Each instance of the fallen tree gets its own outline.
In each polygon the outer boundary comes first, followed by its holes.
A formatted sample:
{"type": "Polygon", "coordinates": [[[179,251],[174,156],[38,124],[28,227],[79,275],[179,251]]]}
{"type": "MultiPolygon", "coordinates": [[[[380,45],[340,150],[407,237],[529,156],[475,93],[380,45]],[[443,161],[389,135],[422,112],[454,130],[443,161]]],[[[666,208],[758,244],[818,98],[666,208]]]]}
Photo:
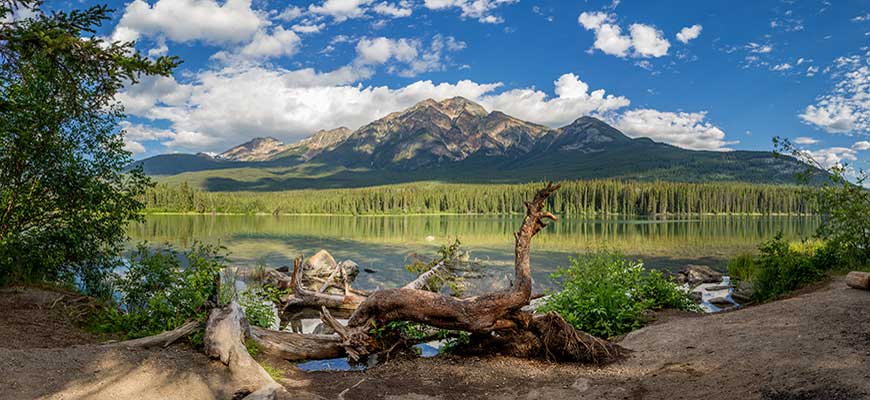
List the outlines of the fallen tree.
{"type": "Polygon", "coordinates": [[[545,210],[546,199],[560,186],[549,184],[538,192],[532,201],[526,203],[526,214],[519,231],[515,233],[515,278],[510,288],[474,297],[457,298],[421,289],[428,279],[444,266],[440,263],[404,287],[376,291],[367,296],[356,295],[345,285],[344,295],[328,295],[307,290],[300,283],[300,262],[295,263],[291,286],[294,290],[293,303],[322,307],[322,321],[337,333],[348,356],[355,361],[361,361],[368,355],[390,349],[394,344],[378,340],[370,334],[371,327],[382,326],[395,321],[418,323],[437,328],[471,333],[472,339],[465,351],[497,352],[516,356],[564,361],[606,363],[622,357],[626,351],[616,345],[576,330],[557,314],[536,315],[523,309],[531,300],[532,283],[530,260],[531,240],[539,231],[547,226],[547,220],[556,220],[555,216],[545,210]],[[345,326],[332,317],[329,308],[356,308],[345,326]]]}

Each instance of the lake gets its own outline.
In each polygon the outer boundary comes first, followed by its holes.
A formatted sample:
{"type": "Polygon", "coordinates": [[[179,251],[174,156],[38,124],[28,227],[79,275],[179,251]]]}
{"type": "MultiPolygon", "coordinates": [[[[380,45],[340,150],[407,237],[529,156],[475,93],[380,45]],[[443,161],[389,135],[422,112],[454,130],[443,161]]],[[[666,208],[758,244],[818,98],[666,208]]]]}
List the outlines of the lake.
{"type": "MultiPolygon", "coordinates": [[[[196,240],[224,245],[229,250],[231,264],[249,266],[260,262],[273,267],[292,264],[293,258],[302,255],[309,256],[324,248],[338,260],[350,259],[372,272],[362,271],[353,286],[363,289],[372,289],[399,286],[414,277],[403,266],[418,256],[430,261],[440,246],[458,238],[483,268],[485,279],[480,279],[470,291],[477,292],[507,286],[513,271],[513,233],[521,224],[521,216],[316,216],[225,215],[147,215],[145,222],[131,225],[128,231],[134,242],[145,240],[153,244],[168,243],[185,249],[196,240]]],[[[533,239],[531,259],[536,291],[555,288],[550,275],[559,266],[568,265],[569,257],[600,249],[616,250],[636,259],[642,259],[649,268],[676,269],[687,264],[704,264],[723,269],[731,256],[756,249],[758,244],[781,231],[785,238],[793,240],[810,237],[818,224],[818,219],[805,217],[711,216],[694,218],[620,219],[563,218],[553,223],[533,239]]]]}

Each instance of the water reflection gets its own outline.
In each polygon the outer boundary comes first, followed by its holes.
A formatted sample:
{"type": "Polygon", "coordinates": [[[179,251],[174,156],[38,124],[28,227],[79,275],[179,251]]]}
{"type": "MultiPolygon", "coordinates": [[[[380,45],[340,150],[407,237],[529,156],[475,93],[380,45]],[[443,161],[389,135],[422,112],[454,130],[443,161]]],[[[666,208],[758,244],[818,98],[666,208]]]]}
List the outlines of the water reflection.
{"type": "MultiPolygon", "coordinates": [[[[129,231],[134,241],[146,240],[153,243],[167,243],[187,248],[195,240],[222,244],[230,250],[232,262],[241,265],[251,265],[260,260],[272,266],[289,265],[297,255],[311,255],[321,248],[329,250],[337,259],[352,259],[371,272],[362,272],[354,285],[362,289],[396,286],[413,278],[402,267],[413,254],[432,257],[440,245],[458,237],[471,252],[494,272],[482,291],[507,285],[513,261],[513,232],[521,222],[520,217],[476,216],[399,216],[377,217],[326,216],[208,216],[149,215],[145,222],[131,225],[129,231]]],[[[690,262],[722,267],[730,256],[755,249],[758,243],[781,231],[788,240],[809,237],[819,222],[813,218],[787,217],[703,217],[693,219],[565,219],[555,222],[534,240],[532,258],[537,289],[553,287],[548,275],[558,266],[567,264],[568,257],[601,248],[616,249],[632,257],[643,259],[647,265],[657,268],[675,268],[690,262]]]]}

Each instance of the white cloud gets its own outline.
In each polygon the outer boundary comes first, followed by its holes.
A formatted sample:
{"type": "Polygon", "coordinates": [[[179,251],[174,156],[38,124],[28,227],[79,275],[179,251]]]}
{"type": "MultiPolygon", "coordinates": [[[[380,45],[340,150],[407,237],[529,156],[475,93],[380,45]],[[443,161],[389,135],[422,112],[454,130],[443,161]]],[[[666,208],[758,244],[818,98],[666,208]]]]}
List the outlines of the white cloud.
{"type": "Polygon", "coordinates": [[[326,27],[326,23],[316,23],[309,21],[300,24],[296,24],[291,27],[292,30],[299,33],[315,33],[319,32],[326,27]]]}
{"type": "Polygon", "coordinates": [[[438,10],[450,8],[460,8],[462,18],[475,18],[480,22],[494,24],[504,22],[501,17],[493,15],[492,11],[502,5],[510,4],[518,2],[520,0],[424,0],[424,6],[431,10],[438,10]]]}
{"type": "Polygon", "coordinates": [[[405,62],[412,62],[417,56],[417,47],[419,47],[419,42],[407,39],[391,39],[384,37],[371,38],[362,38],[356,45],[357,60],[363,64],[383,64],[392,59],[405,62]]]}
{"type": "Polygon", "coordinates": [[[394,18],[409,17],[412,13],[411,3],[407,0],[403,0],[398,3],[394,4],[383,2],[379,3],[373,7],[373,11],[379,14],[390,16],[394,18]]]}
{"type": "Polygon", "coordinates": [[[362,66],[379,65],[386,64],[392,60],[396,61],[387,68],[387,72],[406,77],[412,77],[425,72],[444,70],[445,63],[450,61],[449,53],[464,49],[467,45],[451,36],[444,36],[436,34],[427,48],[420,40],[412,39],[392,39],[383,37],[371,38],[364,38],[358,41],[356,48],[357,56],[354,64],[362,66]]]}
{"type": "Polygon", "coordinates": [[[270,58],[282,56],[292,56],[298,52],[301,40],[296,33],[278,26],[269,34],[262,31],[256,33],[252,41],[240,49],[240,55],[247,58],[270,58]]]}
{"type": "Polygon", "coordinates": [[[303,15],[304,11],[300,7],[291,5],[286,8],[281,12],[274,17],[281,21],[288,22],[292,21],[299,17],[303,15]]]}
{"type": "Polygon", "coordinates": [[[606,95],[604,88],[589,92],[589,86],[576,75],[568,73],[563,75],[554,82],[556,97],[551,97],[541,91],[530,88],[509,90],[498,94],[482,96],[477,100],[489,110],[497,110],[521,119],[554,127],[563,126],[582,116],[594,113],[604,113],[628,106],[631,102],[623,96],[606,95]]]}
{"type": "MultiPolygon", "coordinates": [[[[343,125],[354,128],[428,98],[439,100],[455,96],[462,96],[478,102],[488,109],[501,111],[519,118],[556,127],[564,125],[583,115],[609,112],[627,106],[630,102],[622,96],[606,95],[603,89],[589,91],[589,86],[573,74],[565,74],[555,81],[555,97],[533,88],[517,89],[497,92],[503,83],[479,83],[467,80],[436,84],[430,81],[418,81],[402,87],[351,85],[360,78],[360,71],[351,66],[320,74],[310,69],[300,70],[271,69],[263,66],[229,66],[217,71],[201,71],[191,83],[180,84],[167,77],[166,81],[154,80],[128,88],[121,97],[124,102],[133,102],[135,107],[128,106],[129,114],[147,119],[168,121],[172,128],[150,137],[168,147],[182,151],[220,151],[256,136],[274,136],[291,142],[317,130],[343,125]]],[[[444,47],[448,46],[448,39],[442,39],[444,47]]]]}
{"type": "Polygon", "coordinates": [[[226,0],[222,5],[213,0],[159,0],[152,6],[143,0],[134,0],[126,6],[123,15],[112,36],[113,40],[137,40],[139,35],[164,36],[176,42],[200,40],[211,43],[238,43],[248,40],[263,26],[269,23],[264,17],[251,8],[251,0],[226,0]]]}
{"type": "Polygon", "coordinates": [[[731,150],[725,146],[738,143],[738,141],[725,141],[725,132],[711,123],[705,121],[706,115],[705,111],[692,113],[680,112],[663,112],[651,109],[638,109],[625,112],[614,121],[614,126],[629,136],[634,137],[647,137],[657,141],[668,143],[679,147],[696,150],[709,150],[722,151],[731,150]]]}
{"type": "Polygon", "coordinates": [[[806,71],[806,76],[808,77],[812,77],[816,75],[814,74],[817,74],[819,70],[819,68],[815,66],[809,66],[806,71]]]}
{"type": "Polygon", "coordinates": [[[351,18],[355,18],[362,17],[366,11],[365,7],[371,4],[373,0],[325,0],[319,7],[313,4],[309,6],[309,11],[313,13],[332,16],[336,22],[341,22],[351,18]]]}
{"type": "Polygon", "coordinates": [[[643,57],[660,57],[667,55],[670,44],[664,37],[662,32],[649,25],[639,24],[633,24],[629,27],[632,39],[632,43],[637,53],[643,57]]]}
{"type": "Polygon", "coordinates": [[[769,53],[773,51],[773,46],[769,44],[762,44],[751,42],[744,47],[752,53],[765,54],[769,53]]]}
{"type": "Polygon", "coordinates": [[[631,55],[637,57],[660,57],[667,54],[670,44],[664,37],[662,32],[649,25],[635,23],[629,26],[630,35],[624,35],[620,26],[614,24],[615,16],[602,12],[582,12],[578,18],[578,22],[584,29],[593,31],[596,37],[592,47],[600,50],[606,54],[622,57],[630,55],[629,50],[634,49],[631,55]]]}
{"type": "Polygon", "coordinates": [[[780,63],[782,64],[778,64],[771,67],[771,70],[776,71],[786,71],[792,69],[793,67],[791,64],[787,63],[780,63]]]}
{"type": "Polygon", "coordinates": [[[702,25],[696,24],[690,27],[685,27],[680,30],[676,35],[677,40],[685,44],[694,39],[700,36],[702,29],[702,25]]]}
{"type": "Polygon", "coordinates": [[[870,150],[870,141],[860,141],[855,143],[854,143],[851,148],[855,150],[861,151],[870,150]]]}
{"type": "Polygon", "coordinates": [[[870,60],[870,51],[861,56],[841,57],[835,60],[836,69],[832,76],[836,81],[833,90],[828,94],[819,97],[815,104],[807,106],[799,116],[804,122],[814,125],[830,133],[870,133],[870,66],[867,65],[870,60]]]}
{"type": "Polygon", "coordinates": [[[843,147],[833,147],[814,151],[804,151],[825,168],[837,166],[843,167],[845,161],[853,161],[857,160],[857,154],[855,150],[843,147]]]}
{"type": "Polygon", "coordinates": [[[802,145],[810,145],[819,143],[819,140],[809,137],[798,137],[794,139],[794,143],[802,145]]]}
{"type": "Polygon", "coordinates": [[[128,121],[122,121],[120,124],[121,129],[124,131],[125,149],[135,154],[140,154],[146,151],[145,146],[140,142],[147,141],[154,141],[174,138],[175,134],[171,131],[138,124],[133,124],[128,121]]]}

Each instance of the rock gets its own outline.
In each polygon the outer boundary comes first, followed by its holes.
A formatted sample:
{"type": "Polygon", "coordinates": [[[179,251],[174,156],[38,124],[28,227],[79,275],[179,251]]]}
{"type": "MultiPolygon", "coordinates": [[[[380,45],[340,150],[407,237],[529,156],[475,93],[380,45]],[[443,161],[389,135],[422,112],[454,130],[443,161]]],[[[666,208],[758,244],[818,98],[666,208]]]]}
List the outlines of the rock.
{"type": "Polygon", "coordinates": [[[374,274],[372,273],[377,273],[377,271],[373,269],[369,268],[364,268],[363,270],[367,273],[374,274]]]}
{"type": "Polygon", "coordinates": [[[750,303],[752,300],[754,294],[754,290],[752,286],[749,282],[740,281],[732,292],[732,299],[736,302],[742,304],[750,303]]]}
{"type": "Polygon", "coordinates": [[[722,296],[716,296],[710,298],[706,301],[718,307],[729,306],[733,305],[734,303],[729,299],[730,298],[726,295],[722,296]]]}
{"type": "Polygon", "coordinates": [[[866,290],[870,290],[870,273],[857,271],[853,271],[848,274],[847,273],[846,282],[847,285],[852,288],[866,290]]]}
{"type": "Polygon", "coordinates": [[[687,265],[675,274],[674,277],[675,281],[682,284],[687,284],[691,287],[706,283],[717,283],[721,282],[723,278],[723,274],[707,266],[701,265],[687,265]]]}
{"type": "Polygon", "coordinates": [[[330,335],[335,333],[335,332],[332,328],[321,322],[314,329],[312,333],[313,334],[317,334],[330,335]]]}
{"type": "Polygon", "coordinates": [[[306,260],[303,266],[304,275],[325,279],[329,277],[336,269],[340,267],[344,269],[350,281],[353,281],[359,272],[359,266],[354,262],[350,260],[342,261],[339,265],[327,250],[321,250],[306,260]]]}
{"type": "Polygon", "coordinates": [[[342,268],[343,268],[345,273],[352,282],[359,273],[360,268],[358,264],[351,260],[345,260],[337,264],[342,268]]]}

